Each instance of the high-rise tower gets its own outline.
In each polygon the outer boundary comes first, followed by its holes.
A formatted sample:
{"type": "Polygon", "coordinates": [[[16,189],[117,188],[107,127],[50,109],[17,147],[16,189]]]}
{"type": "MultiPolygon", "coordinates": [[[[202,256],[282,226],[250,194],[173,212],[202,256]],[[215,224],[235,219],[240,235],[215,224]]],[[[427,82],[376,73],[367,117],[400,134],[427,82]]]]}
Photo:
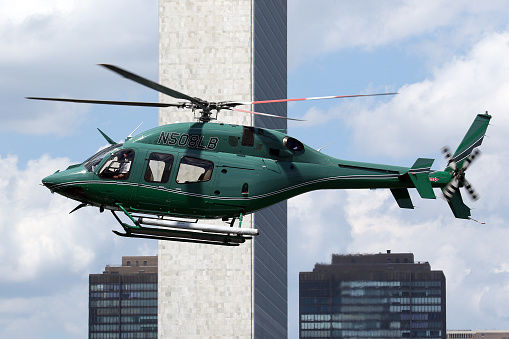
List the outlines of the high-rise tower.
{"type": "MultiPolygon", "coordinates": [[[[243,227],[254,227],[260,230],[260,235],[238,247],[225,247],[160,241],[159,246],[159,337],[207,337],[221,336],[245,338],[260,337],[287,337],[287,210],[285,202],[244,217],[243,227]]],[[[285,98],[287,93],[287,23],[286,0],[263,1],[259,0],[159,0],[160,37],[159,60],[159,82],[178,91],[210,101],[249,101],[285,98]]],[[[230,111],[220,111],[217,122],[280,129],[286,129],[286,121],[282,119],[263,117],[230,111]]],[[[186,111],[166,108],[160,110],[160,124],[193,121],[193,114],[186,111]]],[[[278,103],[245,108],[253,110],[286,116],[286,104],[278,103]]],[[[171,101],[169,97],[161,95],[161,101],[171,101]]]]}
{"type": "Polygon", "coordinates": [[[157,266],[158,260],[157,256],[122,256],[122,266],[106,266],[102,274],[89,274],[89,339],[110,338],[157,338],[157,303],[158,287],[157,266]]]}
{"type": "Polygon", "coordinates": [[[301,272],[299,276],[300,326],[300,338],[413,338],[446,339],[446,280],[442,271],[432,271],[429,262],[414,262],[414,255],[410,253],[386,253],[359,255],[333,255],[331,264],[316,264],[313,272],[301,272]]]}

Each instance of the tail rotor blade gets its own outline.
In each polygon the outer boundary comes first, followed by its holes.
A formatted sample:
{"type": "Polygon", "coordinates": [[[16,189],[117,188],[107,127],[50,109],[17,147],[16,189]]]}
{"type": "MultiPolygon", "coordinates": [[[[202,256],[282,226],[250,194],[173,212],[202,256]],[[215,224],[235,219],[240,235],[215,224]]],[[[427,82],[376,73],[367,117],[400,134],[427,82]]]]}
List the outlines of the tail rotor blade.
{"type": "Polygon", "coordinates": [[[464,180],[464,183],[465,187],[473,200],[475,201],[479,199],[479,196],[475,191],[468,181],[464,180]]]}
{"type": "Polygon", "coordinates": [[[474,149],[470,155],[465,161],[463,164],[462,169],[463,171],[467,171],[466,170],[472,162],[480,153],[480,151],[476,149],[474,149]]]}
{"type": "Polygon", "coordinates": [[[454,177],[445,188],[444,187],[443,193],[447,201],[448,200],[449,201],[457,190],[459,186],[460,182],[459,182],[458,178],[454,177]]]}
{"type": "Polygon", "coordinates": [[[442,149],[442,154],[443,152],[444,156],[448,162],[447,166],[451,168],[454,171],[456,171],[457,167],[455,162],[453,160],[450,152],[448,147],[446,146],[445,145],[442,149]]]}

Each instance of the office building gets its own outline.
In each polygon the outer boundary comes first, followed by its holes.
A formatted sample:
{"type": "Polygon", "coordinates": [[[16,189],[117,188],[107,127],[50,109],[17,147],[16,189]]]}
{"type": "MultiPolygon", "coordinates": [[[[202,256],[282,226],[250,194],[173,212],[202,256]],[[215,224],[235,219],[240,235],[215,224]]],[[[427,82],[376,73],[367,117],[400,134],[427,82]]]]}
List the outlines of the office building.
{"type": "MultiPolygon", "coordinates": [[[[259,228],[260,235],[237,247],[231,247],[159,241],[159,337],[188,337],[287,338],[287,230],[286,201],[245,217],[241,226],[259,228]]],[[[159,0],[160,21],[159,80],[161,84],[189,95],[211,101],[248,101],[286,98],[287,23],[286,0],[265,1],[259,0],[159,0]]],[[[286,120],[223,110],[212,123],[220,123],[286,129],[286,120]]],[[[160,110],[159,124],[194,121],[193,113],[182,109],[164,108],[160,110]]],[[[286,116],[286,103],[241,107],[246,109],[286,116]]],[[[161,94],[160,102],[176,102],[172,98],[161,94]]]]}
{"type": "Polygon", "coordinates": [[[106,266],[103,274],[89,274],[89,339],[146,339],[157,338],[157,288],[158,284],[157,261],[157,256],[124,256],[122,260],[122,266],[106,266]]]}
{"type": "Polygon", "coordinates": [[[429,262],[414,262],[413,253],[386,253],[367,255],[333,255],[331,264],[316,264],[313,272],[301,272],[299,276],[300,338],[446,338],[446,300],[445,277],[442,271],[432,271],[429,262]]]}

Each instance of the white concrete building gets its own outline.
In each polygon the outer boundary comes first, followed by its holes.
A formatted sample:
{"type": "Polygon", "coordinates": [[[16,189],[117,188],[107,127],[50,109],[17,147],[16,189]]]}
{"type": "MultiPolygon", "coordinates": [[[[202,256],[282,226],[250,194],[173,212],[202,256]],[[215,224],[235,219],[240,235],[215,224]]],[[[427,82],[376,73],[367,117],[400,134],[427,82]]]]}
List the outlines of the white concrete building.
{"type": "MultiPolygon", "coordinates": [[[[254,227],[260,230],[260,236],[237,247],[228,247],[159,241],[158,338],[176,338],[229,337],[244,338],[265,337],[280,338],[287,337],[287,240],[286,201],[243,218],[243,227],[254,227]]],[[[285,98],[287,85],[287,36],[286,0],[159,0],[160,39],[159,58],[159,82],[178,91],[210,101],[248,101],[285,98]]],[[[229,111],[220,111],[218,122],[270,128],[286,129],[286,120],[263,117],[229,111]]],[[[165,108],[160,110],[159,124],[193,121],[192,111],[165,108]]],[[[253,110],[286,116],[286,104],[278,103],[245,108],[253,110]]],[[[176,102],[171,97],[160,95],[161,102],[176,102]]]]}

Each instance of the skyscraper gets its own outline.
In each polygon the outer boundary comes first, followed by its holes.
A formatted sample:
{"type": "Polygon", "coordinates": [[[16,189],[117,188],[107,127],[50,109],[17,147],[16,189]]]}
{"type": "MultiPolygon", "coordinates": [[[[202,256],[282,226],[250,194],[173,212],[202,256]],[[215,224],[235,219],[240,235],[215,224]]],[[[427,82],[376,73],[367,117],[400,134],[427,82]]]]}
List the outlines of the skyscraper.
{"type": "Polygon", "coordinates": [[[432,271],[429,263],[414,262],[413,253],[392,253],[388,252],[371,255],[333,255],[331,264],[316,264],[313,272],[301,272],[299,276],[300,338],[441,338],[446,339],[446,300],[445,277],[442,271],[432,271]]]}
{"type": "MultiPolygon", "coordinates": [[[[242,226],[260,229],[260,235],[236,248],[225,248],[218,246],[164,242],[159,242],[159,337],[235,336],[241,338],[264,337],[287,338],[287,238],[286,203],[281,203],[245,217],[242,226]]],[[[286,53],[286,0],[267,1],[255,0],[226,1],[222,0],[160,0],[160,70],[160,83],[184,93],[211,101],[248,101],[286,98],[286,53]]],[[[286,129],[285,119],[262,117],[231,111],[220,111],[217,122],[250,126],[286,129]]],[[[160,124],[193,121],[193,113],[164,108],[160,110],[160,124]]],[[[253,110],[286,116],[286,103],[245,108],[253,110]]],[[[161,102],[174,102],[171,98],[161,95],[161,102]]]]}
{"type": "Polygon", "coordinates": [[[123,256],[121,266],[107,266],[102,274],[89,274],[89,339],[112,339],[116,338],[135,339],[142,339],[157,338],[157,256],[123,256]]]}

